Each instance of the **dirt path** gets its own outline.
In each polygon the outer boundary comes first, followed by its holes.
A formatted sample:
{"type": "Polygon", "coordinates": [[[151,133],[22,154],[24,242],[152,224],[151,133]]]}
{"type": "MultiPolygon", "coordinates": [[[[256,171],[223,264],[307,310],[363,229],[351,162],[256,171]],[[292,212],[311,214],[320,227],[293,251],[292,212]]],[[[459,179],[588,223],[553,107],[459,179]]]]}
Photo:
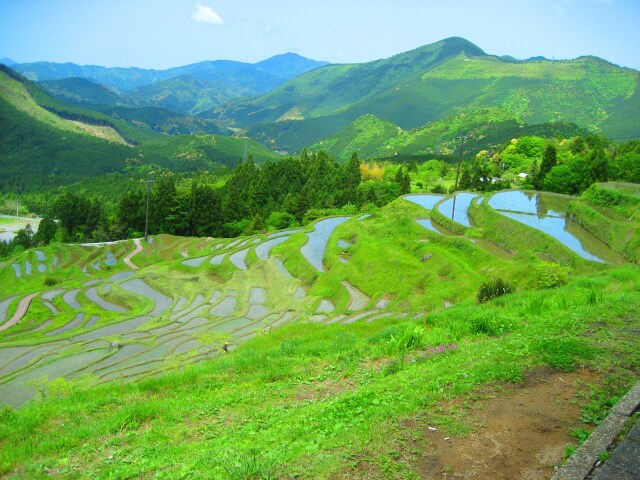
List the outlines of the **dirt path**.
{"type": "Polygon", "coordinates": [[[138,269],[139,267],[132,262],[131,259],[132,257],[141,251],[142,251],[143,247],[141,242],[140,239],[135,239],[133,240],[136,246],[136,248],[126,256],[122,261],[132,269],[138,269]]]}
{"type": "Polygon", "coordinates": [[[580,411],[574,401],[579,382],[588,382],[594,378],[589,372],[563,373],[540,367],[528,373],[524,383],[511,391],[499,391],[491,398],[477,401],[469,413],[470,422],[475,426],[475,432],[466,436],[448,435],[446,431],[434,430],[423,427],[422,439],[427,445],[422,447],[425,454],[417,463],[421,479],[452,479],[531,480],[549,478],[553,475],[553,466],[562,463],[565,446],[574,441],[569,432],[578,426],[580,411]]]}
{"type": "Polygon", "coordinates": [[[16,311],[14,314],[7,322],[0,326],[0,331],[4,331],[14,325],[23,318],[27,311],[29,307],[31,302],[39,293],[34,293],[21,299],[19,303],[16,311]]]}

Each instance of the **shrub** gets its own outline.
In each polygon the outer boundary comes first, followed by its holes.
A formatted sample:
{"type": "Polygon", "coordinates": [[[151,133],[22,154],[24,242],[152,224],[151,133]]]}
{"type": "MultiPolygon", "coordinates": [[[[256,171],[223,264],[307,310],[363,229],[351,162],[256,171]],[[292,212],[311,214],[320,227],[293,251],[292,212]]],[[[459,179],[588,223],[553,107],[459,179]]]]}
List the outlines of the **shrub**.
{"type": "Polygon", "coordinates": [[[60,280],[58,278],[52,277],[46,277],[43,282],[43,285],[48,287],[50,286],[54,286],[59,283],[60,283],[60,280]]]}
{"type": "Polygon", "coordinates": [[[570,267],[554,263],[546,262],[536,267],[536,279],[538,287],[543,288],[554,288],[566,284],[571,271],[570,267]]]}
{"type": "Polygon", "coordinates": [[[481,285],[476,297],[478,303],[484,303],[494,298],[514,292],[516,290],[511,283],[499,278],[494,278],[486,281],[481,285]]]}

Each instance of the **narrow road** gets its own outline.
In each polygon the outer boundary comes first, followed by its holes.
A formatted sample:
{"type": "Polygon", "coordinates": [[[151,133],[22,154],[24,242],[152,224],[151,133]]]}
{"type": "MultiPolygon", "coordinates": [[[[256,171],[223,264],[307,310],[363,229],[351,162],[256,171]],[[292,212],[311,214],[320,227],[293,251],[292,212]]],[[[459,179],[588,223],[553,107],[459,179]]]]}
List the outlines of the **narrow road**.
{"type": "Polygon", "coordinates": [[[29,307],[31,302],[39,293],[34,293],[20,300],[16,311],[14,314],[7,322],[0,326],[0,331],[5,330],[14,325],[23,318],[27,311],[29,307]]]}
{"type": "Polygon", "coordinates": [[[140,239],[135,239],[133,240],[136,246],[136,248],[126,256],[122,261],[132,269],[138,269],[139,267],[132,262],[131,259],[132,257],[141,251],[142,251],[143,247],[141,242],[140,239]]]}

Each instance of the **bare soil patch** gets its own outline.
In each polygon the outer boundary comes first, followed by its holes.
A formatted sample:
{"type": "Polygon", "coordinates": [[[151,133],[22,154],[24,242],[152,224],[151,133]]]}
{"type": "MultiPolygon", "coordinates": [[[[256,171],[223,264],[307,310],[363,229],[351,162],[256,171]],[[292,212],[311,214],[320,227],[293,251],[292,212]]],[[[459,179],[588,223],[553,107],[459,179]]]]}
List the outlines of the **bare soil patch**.
{"type": "Polygon", "coordinates": [[[595,375],[587,371],[572,373],[558,372],[548,368],[536,368],[528,373],[521,384],[513,386],[504,386],[502,391],[484,394],[469,413],[468,419],[474,430],[471,434],[458,436],[450,435],[445,431],[433,430],[423,426],[420,444],[424,442],[424,454],[418,461],[416,466],[420,477],[426,479],[490,479],[529,480],[550,478],[553,474],[553,466],[562,463],[565,447],[574,441],[570,434],[571,430],[579,426],[580,409],[575,396],[581,386],[595,380],[595,375]]]}

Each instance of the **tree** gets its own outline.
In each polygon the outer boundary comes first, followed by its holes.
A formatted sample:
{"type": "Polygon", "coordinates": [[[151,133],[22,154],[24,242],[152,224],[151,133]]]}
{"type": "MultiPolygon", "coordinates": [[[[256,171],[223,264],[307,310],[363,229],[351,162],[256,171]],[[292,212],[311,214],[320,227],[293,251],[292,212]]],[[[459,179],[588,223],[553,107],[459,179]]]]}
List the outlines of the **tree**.
{"type": "Polygon", "coordinates": [[[544,181],[545,177],[557,163],[557,153],[556,148],[552,145],[548,145],[545,150],[543,158],[539,169],[538,174],[533,180],[533,185],[536,190],[542,190],[544,186],[544,181]]]}
{"type": "Polygon", "coordinates": [[[54,219],[50,217],[44,217],[40,223],[37,231],[33,237],[33,245],[38,246],[46,246],[52,241],[55,236],[57,232],[57,225],[54,219]]]}

